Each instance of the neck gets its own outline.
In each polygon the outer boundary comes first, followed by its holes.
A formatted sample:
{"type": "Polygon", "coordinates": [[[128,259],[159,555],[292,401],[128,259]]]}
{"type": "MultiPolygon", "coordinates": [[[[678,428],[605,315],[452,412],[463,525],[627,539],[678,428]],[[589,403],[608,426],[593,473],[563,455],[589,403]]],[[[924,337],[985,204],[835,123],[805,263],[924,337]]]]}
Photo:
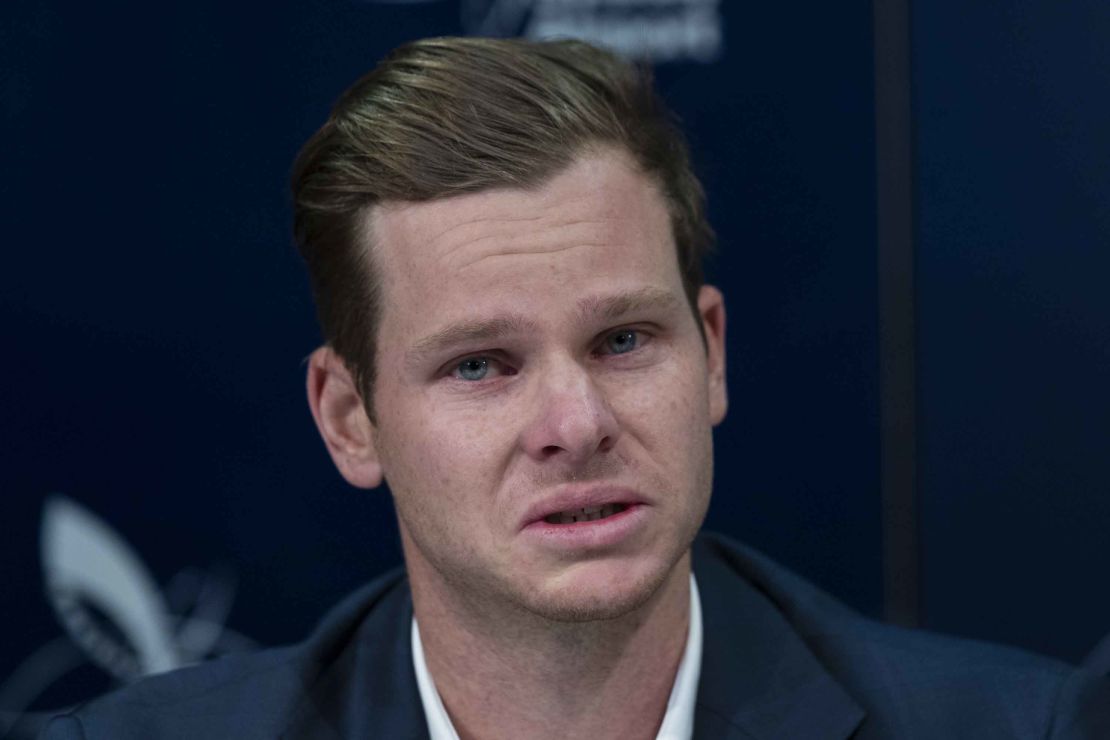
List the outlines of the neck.
{"type": "Polygon", "coordinates": [[[500,610],[456,594],[439,581],[427,563],[406,553],[415,609],[428,670],[461,739],[536,738],[654,738],[663,718],[674,678],[683,653],[689,624],[689,553],[684,554],[655,593],[634,611],[613,619],[571,623],[554,621],[517,609],[500,610]]]}

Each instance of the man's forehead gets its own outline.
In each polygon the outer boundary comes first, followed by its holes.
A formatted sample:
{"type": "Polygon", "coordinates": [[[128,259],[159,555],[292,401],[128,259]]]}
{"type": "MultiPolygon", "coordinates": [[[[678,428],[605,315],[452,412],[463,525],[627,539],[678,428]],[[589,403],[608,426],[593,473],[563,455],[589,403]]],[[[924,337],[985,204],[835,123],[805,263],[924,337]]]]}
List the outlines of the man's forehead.
{"type": "Polygon", "coordinates": [[[374,207],[366,217],[366,242],[375,277],[383,330],[390,327],[409,345],[420,336],[439,335],[420,342],[428,348],[453,342],[464,336],[502,334],[524,323],[518,319],[561,316],[568,326],[587,323],[582,316],[625,313],[653,291],[654,304],[681,303],[683,292],[669,211],[658,187],[624,154],[612,149],[576,160],[570,167],[537,188],[500,188],[425,202],[389,202],[374,207]]]}
{"type": "Polygon", "coordinates": [[[576,232],[587,238],[599,238],[618,228],[630,233],[647,229],[670,236],[670,212],[655,179],[644,174],[626,153],[614,148],[585,150],[567,168],[531,187],[502,186],[425,201],[386,201],[373,205],[364,213],[364,235],[375,256],[406,263],[431,257],[473,240],[517,239],[523,247],[531,237],[559,227],[573,230],[563,237],[573,239],[576,232]]]}

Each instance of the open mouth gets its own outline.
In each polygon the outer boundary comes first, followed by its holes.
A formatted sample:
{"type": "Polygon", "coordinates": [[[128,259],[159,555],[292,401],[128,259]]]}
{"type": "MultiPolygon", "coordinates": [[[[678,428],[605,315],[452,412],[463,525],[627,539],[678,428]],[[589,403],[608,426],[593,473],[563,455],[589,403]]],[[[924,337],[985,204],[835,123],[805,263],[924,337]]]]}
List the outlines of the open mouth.
{"type": "Polygon", "coordinates": [[[553,513],[544,517],[544,521],[551,524],[570,524],[604,519],[624,511],[628,507],[624,504],[613,503],[553,513]]]}

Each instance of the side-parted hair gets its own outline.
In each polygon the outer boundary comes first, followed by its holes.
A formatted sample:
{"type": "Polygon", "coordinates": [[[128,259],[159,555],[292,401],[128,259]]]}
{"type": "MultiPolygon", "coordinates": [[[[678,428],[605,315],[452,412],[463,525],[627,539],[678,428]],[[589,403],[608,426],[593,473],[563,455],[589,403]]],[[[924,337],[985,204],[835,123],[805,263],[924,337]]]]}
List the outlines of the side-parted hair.
{"type": "Polygon", "coordinates": [[[703,281],[701,259],[713,244],[713,234],[704,214],[704,193],[690,166],[685,140],[653,88],[650,72],[584,42],[454,38],[435,38],[402,45],[340,96],[328,119],[299,152],[292,173],[295,238],[307,265],[324,339],[351,370],[371,419],[380,292],[366,226],[369,208],[385,201],[424,201],[500,187],[536,188],[565,168],[591,146],[615,146],[628,152],[644,173],[656,180],[669,204],[676,255],[687,298],[697,318],[696,298],[703,281]]]}

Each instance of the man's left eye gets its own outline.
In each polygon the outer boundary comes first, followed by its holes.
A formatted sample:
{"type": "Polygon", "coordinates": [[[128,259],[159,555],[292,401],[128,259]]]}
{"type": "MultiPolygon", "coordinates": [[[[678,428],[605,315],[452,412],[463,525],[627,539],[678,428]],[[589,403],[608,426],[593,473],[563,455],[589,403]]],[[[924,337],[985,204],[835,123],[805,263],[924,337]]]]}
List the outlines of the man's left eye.
{"type": "Polygon", "coordinates": [[[616,354],[626,353],[634,349],[639,345],[640,341],[639,332],[632,330],[622,330],[611,334],[606,337],[604,344],[606,349],[609,353],[616,354]]]}

